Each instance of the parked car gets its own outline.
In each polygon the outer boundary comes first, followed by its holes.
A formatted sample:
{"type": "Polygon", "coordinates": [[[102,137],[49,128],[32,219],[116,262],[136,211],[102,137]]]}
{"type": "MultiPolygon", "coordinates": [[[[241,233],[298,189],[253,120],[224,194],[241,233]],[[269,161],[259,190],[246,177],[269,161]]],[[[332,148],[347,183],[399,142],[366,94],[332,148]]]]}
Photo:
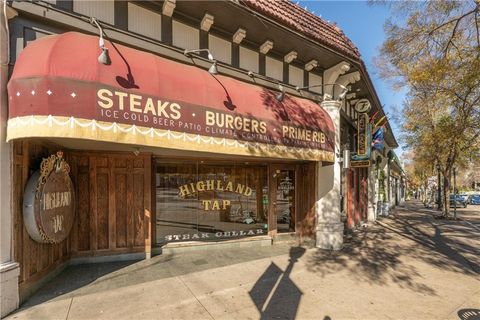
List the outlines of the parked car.
{"type": "Polygon", "coordinates": [[[457,194],[457,196],[462,198],[467,204],[470,204],[470,195],[464,194],[457,194]]]}
{"type": "Polygon", "coordinates": [[[471,195],[470,202],[470,204],[475,205],[480,205],[480,194],[473,194],[475,195],[471,195]]]}
{"type": "Polygon", "coordinates": [[[450,195],[450,197],[449,201],[450,207],[454,207],[456,202],[456,207],[462,207],[466,208],[467,206],[467,198],[460,195],[450,195]]]}

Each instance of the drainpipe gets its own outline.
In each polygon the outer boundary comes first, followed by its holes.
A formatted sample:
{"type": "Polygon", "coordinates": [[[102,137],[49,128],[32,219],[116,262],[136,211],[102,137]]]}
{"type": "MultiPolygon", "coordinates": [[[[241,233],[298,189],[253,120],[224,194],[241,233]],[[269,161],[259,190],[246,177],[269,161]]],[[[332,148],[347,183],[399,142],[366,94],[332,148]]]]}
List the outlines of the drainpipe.
{"type": "Polygon", "coordinates": [[[12,177],[11,159],[12,157],[12,145],[6,142],[6,129],[8,113],[7,83],[10,58],[9,33],[8,20],[16,16],[17,12],[6,4],[6,0],[0,0],[1,9],[0,20],[0,60],[1,58],[0,82],[0,174],[3,178],[0,187],[0,226],[1,230],[0,247],[0,272],[1,302],[1,318],[18,308],[19,302],[18,280],[19,272],[19,264],[14,261],[13,250],[13,221],[11,209],[12,177]]]}

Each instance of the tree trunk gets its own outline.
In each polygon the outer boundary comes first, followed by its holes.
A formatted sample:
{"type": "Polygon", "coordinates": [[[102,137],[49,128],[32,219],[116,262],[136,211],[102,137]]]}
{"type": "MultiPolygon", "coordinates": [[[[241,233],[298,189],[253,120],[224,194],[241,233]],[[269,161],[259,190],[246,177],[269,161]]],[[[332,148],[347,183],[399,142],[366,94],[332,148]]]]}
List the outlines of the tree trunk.
{"type": "Polygon", "coordinates": [[[424,181],[424,196],[423,201],[425,204],[428,200],[428,180],[425,176],[424,181]]]}
{"type": "Polygon", "coordinates": [[[442,194],[441,185],[441,173],[439,169],[436,170],[438,171],[437,174],[437,210],[440,211],[442,210],[443,206],[443,202],[441,194],[442,194]]]}
{"type": "Polygon", "coordinates": [[[443,209],[443,214],[444,218],[449,216],[449,212],[450,186],[451,174],[451,170],[445,170],[443,174],[443,179],[444,183],[443,184],[443,209]]]}

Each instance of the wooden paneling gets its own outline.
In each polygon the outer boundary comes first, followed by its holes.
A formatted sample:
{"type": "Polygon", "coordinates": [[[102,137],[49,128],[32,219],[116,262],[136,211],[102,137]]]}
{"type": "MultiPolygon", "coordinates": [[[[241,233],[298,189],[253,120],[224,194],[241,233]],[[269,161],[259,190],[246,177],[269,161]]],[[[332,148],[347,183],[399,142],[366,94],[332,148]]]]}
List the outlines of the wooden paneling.
{"type": "Polygon", "coordinates": [[[134,226],[134,246],[143,246],[144,244],[144,211],[144,196],[143,192],[144,182],[144,174],[133,174],[133,210],[134,220],[133,218],[134,226]]]}
{"type": "Polygon", "coordinates": [[[116,248],[125,248],[127,245],[127,173],[116,173],[115,176],[115,193],[116,215],[116,248]]]}
{"type": "Polygon", "coordinates": [[[72,256],[101,255],[145,251],[150,252],[150,247],[146,248],[145,244],[150,241],[149,236],[151,232],[146,227],[149,223],[151,208],[151,155],[136,156],[122,153],[107,154],[103,153],[74,151],[69,153],[73,179],[78,187],[77,192],[78,201],[77,205],[78,221],[76,225],[79,238],[75,239],[78,244],[75,250],[72,250],[72,256]]]}
{"type": "Polygon", "coordinates": [[[54,145],[26,140],[13,142],[12,191],[12,212],[14,219],[14,255],[15,259],[20,265],[20,270],[19,283],[21,292],[33,282],[39,279],[45,275],[67,259],[69,255],[69,238],[59,244],[51,245],[38,243],[32,240],[25,229],[23,222],[23,195],[24,189],[29,178],[38,167],[42,159],[58,150],[54,145]]]}
{"type": "Polygon", "coordinates": [[[57,146],[36,140],[21,140],[13,142],[13,160],[12,172],[13,176],[12,205],[14,220],[14,258],[20,265],[20,275],[19,279],[21,295],[27,291],[29,287],[71,257],[80,256],[93,256],[137,252],[151,252],[151,165],[151,156],[143,154],[138,156],[122,153],[83,152],[79,151],[70,152],[57,146]],[[42,159],[61,149],[64,150],[67,161],[71,168],[71,176],[75,187],[76,213],[74,225],[69,237],[61,243],[53,245],[37,243],[30,238],[23,224],[22,205],[24,188],[28,179],[39,166],[42,159]]]}
{"type": "Polygon", "coordinates": [[[102,173],[97,173],[96,180],[96,191],[97,219],[96,223],[97,249],[109,249],[109,218],[108,220],[109,208],[108,193],[109,189],[108,178],[108,174],[102,173]]]}
{"type": "Polygon", "coordinates": [[[315,207],[316,199],[316,163],[310,163],[308,164],[303,164],[298,166],[297,173],[298,180],[297,183],[298,189],[297,196],[297,214],[296,231],[299,235],[301,239],[306,238],[315,239],[316,217],[315,207]]]}
{"type": "Polygon", "coordinates": [[[75,251],[82,251],[89,250],[90,246],[90,212],[91,208],[90,199],[90,180],[89,161],[88,157],[80,157],[77,162],[73,164],[72,168],[76,173],[76,181],[75,185],[77,189],[76,192],[77,197],[76,222],[74,226],[74,238],[73,244],[76,245],[73,249],[75,251]]]}

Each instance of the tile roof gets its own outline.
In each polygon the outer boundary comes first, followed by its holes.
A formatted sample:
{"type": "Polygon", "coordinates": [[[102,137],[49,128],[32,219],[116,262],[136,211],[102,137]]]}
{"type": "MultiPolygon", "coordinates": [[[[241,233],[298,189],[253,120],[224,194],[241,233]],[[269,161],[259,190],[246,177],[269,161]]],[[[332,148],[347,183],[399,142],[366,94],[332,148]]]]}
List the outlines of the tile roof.
{"type": "Polygon", "coordinates": [[[360,60],[360,54],[357,47],[346,36],[340,28],[334,24],[328,23],[314,14],[304,9],[300,6],[288,0],[244,0],[240,2],[252,9],[269,17],[284,25],[286,25],[308,37],[317,41],[331,48],[356,60],[360,60]]]}

